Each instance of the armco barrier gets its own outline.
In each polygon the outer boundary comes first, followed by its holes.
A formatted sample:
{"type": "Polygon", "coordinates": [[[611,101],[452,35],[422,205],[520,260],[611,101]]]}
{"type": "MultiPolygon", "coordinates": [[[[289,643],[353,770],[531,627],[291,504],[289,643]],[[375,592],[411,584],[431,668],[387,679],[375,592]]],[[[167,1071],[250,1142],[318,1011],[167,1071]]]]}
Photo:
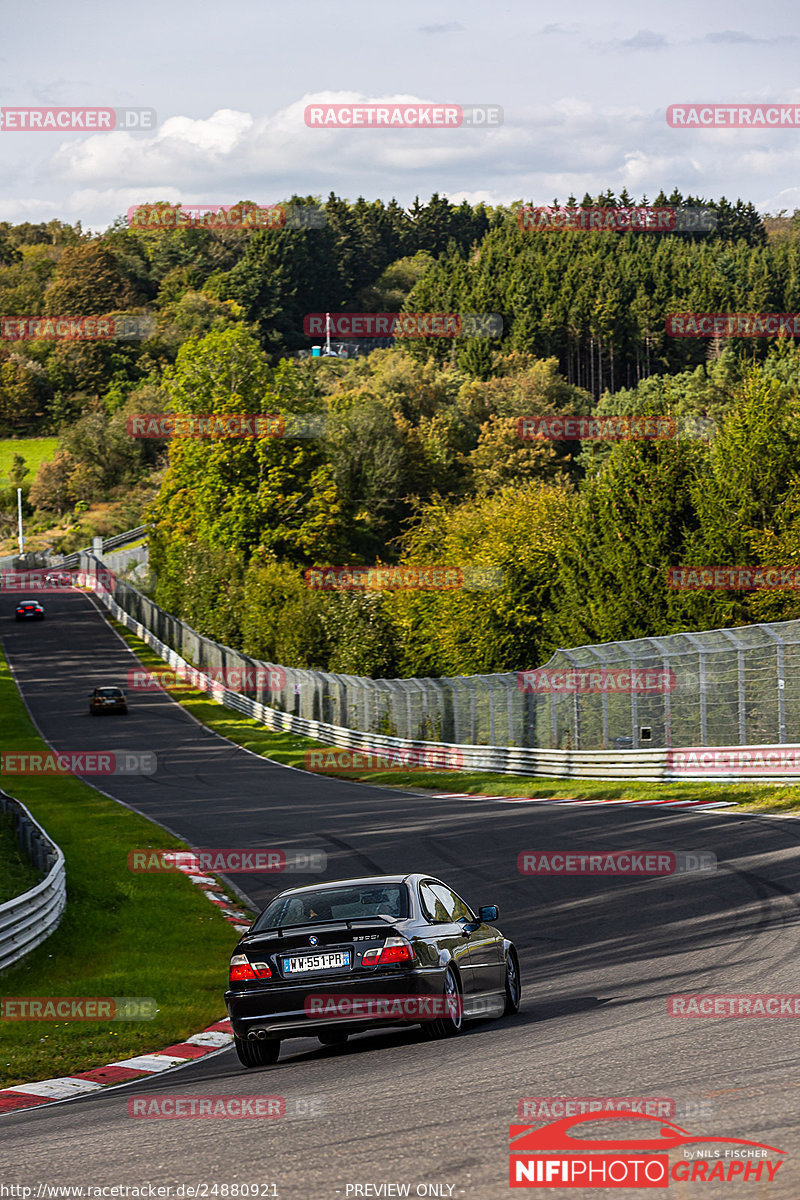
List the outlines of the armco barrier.
{"type": "Polygon", "coordinates": [[[45,873],[45,878],[33,888],[0,906],[0,970],[8,967],[44,941],[56,929],[66,905],[66,873],[63,853],[20,802],[0,791],[0,811],[14,818],[20,845],[37,869],[45,873]]]}
{"type": "MultiPolygon", "coordinates": [[[[103,541],[103,553],[122,547],[133,541],[138,541],[148,532],[149,526],[143,525],[114,536],[103,541]]],[[[81,555],[89,555],[92,549],[87,547],[81,551],[77,551],[67,555],[51,555],[51,565],[60,567],[64,569],[70,569],[78,566],[81,555]]],[[[10,560],[12,567],[15,559],[10,560]]]]}
{"type": "MultiPolygon", "coordinates": [[[[796,770],[766,763],[762,774],[751,768],[741,771],[726,767],[713,768],[714,748],[680,747],[681,753],[698,755],[696,770],[683,764],[678,770],[672,766],[677,750],[565,750],[504,746],[488,746],[407,740],[312,720],[278,710],[222,686],[196,668],[124,610],[105,590],[100,589],[97,596],[114,618],[142,640],[175,671],[191,668],[200,681],[198,685],[222,705],[256,720],[271,730],[295,732],[323,743],[347,749],[398,752],[451,751],[451,758],[461,763],[457,769],[556,778],[582,778],[602,780],[677,781],[697,780],[726,782],[768,780],[790,782],[800,779],[800,743],[777,746],[737,746],[735,753],[756,755],[769,752],[779,759],[781,752],[798,760],[796,770]]],[[[81,554],[80,568],[88,585],[102,565],[92,555],[81,554]]],[[[126,595],[134,590],[126,584],[126,595]]]]}

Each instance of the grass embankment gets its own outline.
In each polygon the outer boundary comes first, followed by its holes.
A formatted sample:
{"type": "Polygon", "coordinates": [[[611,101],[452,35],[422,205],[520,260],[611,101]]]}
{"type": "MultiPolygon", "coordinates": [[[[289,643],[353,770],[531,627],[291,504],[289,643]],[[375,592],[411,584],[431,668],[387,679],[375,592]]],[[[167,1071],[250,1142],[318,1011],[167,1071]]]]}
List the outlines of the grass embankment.
{"type": "MultiPolygon", "coordinates": [[[[142,1021],[0,1021],[0,1086],[69,1074],[176,1043],[225,1015],[223,999],[229,955],[239,935],[195,885],[178,873],[131,874],[126,863],[129,850],[141,847],[187,848],[182,842],[73,777],[0,776],[0,787],[23,802],[63,851],[66,859],[68,904],[57,931],[19,963],[0,973],[1,997],[152,997],[158,1006],[155,1019],[142,1021]]],[[[4,722],[3,749],[40,752],[44,747],[25,710],[5,659],[0,655],[0,707],[4,722]]]]}
{"type": "Polygon", "coordinates": [[[43,877],[34,867],[20,849],[12,817],[0,812],[0,905],[33,888],[43,877]]]}
{"type": "Polygon", "coordinates": [[[58,444],[58,437],[42,437],[38,438],[0,438],[0,487],[10,487],[9,473],[12,467],[14,454],[21,454],[30,472],[25,478],[26,485],[33,481],[42,462],[49,461],[53,456],[58,444]]]}
{"type": "MultiPolygon", "coordinates": [[[[726,800],[735,802],[739,808],[767,813],[800,812],[800,786],[762,783],[676,782],[671,783],[572,779],[563,781],[531,776],[509,775],[478,771],[386,770],[355,773],[330,771],[325,773],[385,786],[506,796],[638,801],[659,800],[726,800]]],[[[201,722],[238,745],[287,765],[305,768],[305,756],[308,750],[332,747],[292,733],[270,731],[252,719],[244,717],[212,700],[203,692],[195,689],[166,687],[170,694],[201,722]]],[[[107,617],[124,638],[146,668],[153,672],[170,671],[166,664],[141,640],[115,621],[107,617]]]]}

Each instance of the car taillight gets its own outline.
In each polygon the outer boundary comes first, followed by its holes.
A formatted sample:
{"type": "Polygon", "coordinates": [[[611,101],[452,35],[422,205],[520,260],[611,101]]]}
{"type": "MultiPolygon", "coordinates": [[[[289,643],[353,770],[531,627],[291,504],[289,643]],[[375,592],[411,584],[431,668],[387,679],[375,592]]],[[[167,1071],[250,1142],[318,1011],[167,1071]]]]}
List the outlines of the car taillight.
{"type": "Polygon", "coordinates": [[[272,975],[269,965],[265,962],[251,963],[245,955],[237,955],[232,957],[230,964],[229,983],[259,979],[270,979],[272,975]]]}
{"type": "Polygon", "coordinates": [[[392,937],[387,939],[382,948],[375,948],[365,952],[362,959],[362,965],[370,966],[375,965],[384,965],[414,961],[415,955],[412,946],[402,938],[392,937]]]}

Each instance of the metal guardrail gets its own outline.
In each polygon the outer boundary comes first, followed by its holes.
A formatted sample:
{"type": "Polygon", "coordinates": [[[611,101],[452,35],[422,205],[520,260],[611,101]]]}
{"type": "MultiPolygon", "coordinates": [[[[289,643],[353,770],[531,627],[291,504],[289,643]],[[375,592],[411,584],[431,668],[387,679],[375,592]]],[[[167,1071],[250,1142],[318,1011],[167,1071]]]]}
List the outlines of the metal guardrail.
{"type": "MultiPolygon", "coordinates": [[[[573,750],[448,743],[406,739],[336,725],[272,708],[252,698],[227,688],[190,663],[127,612],[102,586],[98,588],[96,572],[102,567],[92,556],[82,555],[83,581],[92,588],[111,615],[145,642],[175,672],[186,672],[193,684],[224,706],[258,721],[270,730],[294,732],[328,745],[348,749],[398,755],[435,756],[444,769],[473,770],[550,778],[588,778],[602,780],[675,781],[800,780],[800,743],[728,747],[721,751],[694,746],[655,749],[573,750]],[[759,771],[759,755],[764,769],[759,771]]],[[[136,589],[118,584],[114,591],[129,597],[136,589]]]]}
{"type": "Polygon", "coordinates": [[[0,811],[11,815],[15,821],[19,844],[37,869],[45,873],[45,878],[33,888],[0,906],[0,970],[10,966],[41,943],[54,932],[66,906],[66,875],[64,854],[22,803],[0,791],[0,811]]]}
{"type": "Polygon", "coordinates": [[[148,532],[149,525],[142,525],[133,529],[117,535],[103,541],[103,553],[138,539],[148,532]]]}
{"type": "MultiPolygon", "coordinates": [[[[125,545],[140,538],[147,533],[149,525],[142,525],[131,530],[126,531],[103,541],[103,553],[125,545]]],[[[52,555],[52,565],[57,565],[66,569],[79,566],[80,555],[92,554],[92,547],[86,547],[81,550],[62,556],[52,555]]]]}

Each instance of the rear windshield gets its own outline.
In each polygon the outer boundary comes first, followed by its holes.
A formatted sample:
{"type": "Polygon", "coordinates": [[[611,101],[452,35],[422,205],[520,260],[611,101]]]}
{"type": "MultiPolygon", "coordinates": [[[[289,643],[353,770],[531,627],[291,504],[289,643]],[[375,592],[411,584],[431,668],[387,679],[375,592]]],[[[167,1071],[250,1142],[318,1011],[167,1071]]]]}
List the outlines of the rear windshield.
{"type": "Polygon", "coordinates": [[[112,688],[101,688],[97,689],[98,696],[117,698],[122,695],[121,690],[117,688],[112,688]]]}
{"type": "Polygon", "coordinates": [[[263,912],[252,927],[254,931],[335,920],[355,919],[380,915],[395,919],[402,919],[408,916],[408,895],[406,886],[402,882],[383,885],[364,885],[290,893],[275,899],[263,912]]]}

